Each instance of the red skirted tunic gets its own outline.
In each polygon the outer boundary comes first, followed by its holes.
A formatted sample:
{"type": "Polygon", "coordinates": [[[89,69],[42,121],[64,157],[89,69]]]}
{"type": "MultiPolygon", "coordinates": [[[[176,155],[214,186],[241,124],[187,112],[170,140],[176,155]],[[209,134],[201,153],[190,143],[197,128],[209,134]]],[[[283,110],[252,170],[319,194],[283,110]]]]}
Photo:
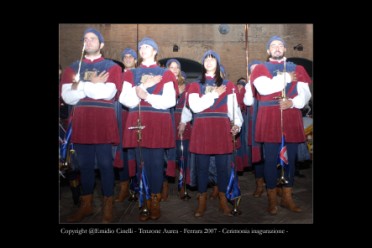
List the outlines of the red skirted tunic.
{"type": "MultiPolygon", "coordinates": [[[[170,148],[175,147],[175,128],[172,123],[171,113],[169,109],[164,110],[155,108],[149,103],[143,100],[140,100],[141,125],[146,127],[142,131],[142,137],[141,146],[145,148],[170,148]]],[[[164,84],[169,82],[173,82],[174,86],[178,88],[176,85],[176,80],[174,75],[171,71],[163,69],[158,66],[145,67],[141,67],[128,71],[124,75],[124,81],[131,83],[134,86],[139,85],[143,75],[162,75],[162,80],[155,85],[146,90],[151,94],[158,95],[162,95],[164,84]]],[[[138,144],[137,139],[137,134],[136,129],[130,129],[128,128],[137,126],[137,121],[139,117],[138,107],[130,108],[124,130],[124,147],[137,147],[138,144]]]]}
{"type": "MultiPolygon", "coordinates": [[[[71,142],[78,144],[112,144],[117,145],[119,142],[119,133],[113,104],[115,97],[109,100],[97,99],[91,98],[87,96],[87,97],[80,99],[75,105],[72,114],[72,133],[71,142]]],[[[116,89],[115,90],[120,88],[121,78],[121,68],[117,64],[110,60],[101,57],[92,61],[88,59],[83,59],[81,64],[80,75],[81,85],[85,82],[89,82],[92,73],[96,72],[98,76],[103,70],[110,74],[105,84],[111,83],[115,84],[116,89]]],[[[77,61],[67,68],[62,76],[61,83],[61,87],[65,84],[72,84],[72,79],[78,71],[78,66],[79,62],[77,61]]],[[[103,89],[106,85],[101,85],[103,89]]]]}
{"type": "MultiPolygon", "coordinates": [[[[278,91],[268,95],[263,95],[258,92],[257,97],[259,104],[255,134],[255,141],[257,142],[280,143],[282,135],[281,126],[281,115],[278,100],[275,100],[276,97],[281,97],[282,92],[278,91]]],[[[283,131],[285,136],[286,142],[300,143],[305,141],[305,137],[304,132],[302,116],[300,109],[296,108],[290,108],[283,111],[283,131]]],[[[296,74],[297,80],[287,84],[286,87],[286,94],[287,98],[293,98],[298,95],[297,88],[297,83],[300,82],[310,83],[311,79],[310,78],[302,66],[292,64],[294,63],[287,62],[287,72],[293,72],[296,74]]],[[[257,65],[251,76],[251,80],[254,86],[257,78],[264,76],[271,79],[276,76],[278,71],[283,72],[283,63],[271,62],[267,62],[263,64],[257,65]]],[[[256,95],[255,91],[253,95],[256,95]]]]}
{"type": "MultiPolygon", "coordinates": [[[[231,123],[228,117],[228,106],[227,101],[228,95],[233,93],[233,88],[236,86],[231,82],[224,79],[223,83],[226,87],[226,91],[215,100],[212,106],[198,113],[195,113],[193,117],[193,125],[191,134],[189,151],[198,154],[225,154],[232,153],[233,147],[231,132],[231,123]]],[[[216,81],[212,78],[207,78],[204,86],[197,82],[192,83],[188,92],[188,101],[190,101],[190,95],[196,93],[201,97],[206,93],[207,87],[212,87],[216,81]]]]}

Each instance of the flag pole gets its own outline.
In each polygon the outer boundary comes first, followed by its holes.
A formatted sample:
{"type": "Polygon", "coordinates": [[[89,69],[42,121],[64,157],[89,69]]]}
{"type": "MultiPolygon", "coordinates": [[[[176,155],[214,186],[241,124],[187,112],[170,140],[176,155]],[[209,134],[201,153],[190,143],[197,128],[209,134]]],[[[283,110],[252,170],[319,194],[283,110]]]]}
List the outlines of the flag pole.
{"type": "Polygon", "coordinates": [[[180,173],[179,178],[182,178],[183,181],[181,183],[179,179],[179,188],[180,190],[182,186],[184,191],[184,192],[182,196],[181,197],[182,200],[187,200],[191,199],[187,191],[186,178],[186,170],[184,164],[184,151],[183,140],[183,136],[181,133],[180,138],[181,143],[180,146],[181,151],[180,166],[180,173]]]}
{"type": "MultiPolygon", "coordinates": [[[[288,180],[286,180],[285,175],[285,169],[284,162],[281,158],[281,153],[283,149],[285,146],[284,129],[283,114],[283,110],[284,109],[280,108],[281,134],[282,134],[281,143],[279,154],[279,160],[278,167],[281,166],[281,175],[279,179],[278,180],[277,184],[280,185],[288,184],[288,180]]],[[[283,102],[286,98],[286,59],[285,57],[283,58],[284,62],[283,68],[284,78],[284,86],[282,92],[281,99],[283,102]]]]}
{"type": "Polygon", "coordinates": [[[248,83],[248,70],[249,68],[248,69],[249,62],[248,64],[249,60],[248,45],[248,24],[245,24],[245,45],[246,61],[246,79],[248,83]]]}
{"type": "MultiPolygon", "coordinates": [[[[183,184],[183,190],[184,190],[183,194],[184,195],[179,197],[183,200],[187,200],[191,199],[187,191],[186,178],[186,171],[184,161],[184,154],[183,137],[183,133],[181,133],[180,138],[181,143],[180,146],[181,151],[180,166],[180,172],[179,179],[182,178],[184,182],[180,183],[179,181],[179,191],[181,188],[183,184]],[[182,172],[181,170],[182,168],[182,172]]],[[[187,107],[186,106],[187,96],[187,92],[185,92],[185,99],[183,108],[187,107]]]]}
{"type": "MultiPolygon", "coordinates": [[[[235,163],[236,145],[236,138],[234,133],[232,133],[233,151],[232,155],[232,159],[234,167],[233,170],[234,176],[234,180],[236,180],[237,174],[237,167],[235,163]]],[[[238,197],[234,199],[234,207],[232,211],[231,209],[231,214],[234,216],[241,215],[242,212],[238,209],[238,206],[240,202],[241,196],[239,195],[238,197]]],[[[232,128],[235,124],[235,88],[231,89],[233,90],[233,115],[232,128]]],[[[234,185],[237,187],[238,187],[238,185],[234,185]]]]}
{"type": "Polygon", "coordinates": [[[74,83],[79,83],[80,79],[80,73],[82,61],[83,57],[86,44],[84,40],[82,51],[81,54],[81,56],[78,67],[78,71],[74,78],[74,83]]]}
{"type": "Polygon", "coordinates": [[[137,134],[137,145],[139,152],[140,168],[141,170],[139,183],[140,187],[140,195],[142,194],[142,199],[141,196],[140,196],[139,203],[140,207],[142,207],[140,214],[142,216],[148,217],[150,214],[148,207],[147,209],[147,204],[145,200],[147,200],[146,193],[146,187],[149,187],[143,182],[146,181],[144,177],[146,176],[144,172],[144,163],[143,159],[141,146],[142,136],[142,131],[145,127],[146,126],[142,126],[141,119],[141,103],[139,103],[138,106],[138,112],[137,125],[135,126],[129,127],[127,128],[132,130],[132,129],[136,130],[137,134]]]}

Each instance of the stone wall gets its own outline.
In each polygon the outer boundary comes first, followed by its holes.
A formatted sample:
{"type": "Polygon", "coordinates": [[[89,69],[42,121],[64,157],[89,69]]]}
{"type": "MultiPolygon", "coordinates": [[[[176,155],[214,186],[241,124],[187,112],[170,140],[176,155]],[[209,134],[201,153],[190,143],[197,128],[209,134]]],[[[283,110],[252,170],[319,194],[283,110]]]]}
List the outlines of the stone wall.
{"type": "MultiPolygon", "coordinates": [[[[101,32],[105,40],[105,46],[103,49],[104,57],[120,61],[121,59],[120,54],[126,47],[130,47],[136,50],[137,41],[146,36],[153,38],[157,43],[159,47],[159,52],[158,59],[176,57],[181,57],[193,60],[200,63],[201,58],[205,51],[209,49],[215,50],[221,56],[221,61],[227,72],[227,78],[234,82],[242,76],[246,76],[245,28],[245,24],[228,24],[229,30],[228,34],[221,34],[219,31],[220,24],[59,24],[59,61],[63,68],[64,68],[74,61],[79,59],[81,54],[83,33],[86,28],[91,27],[95,28],[101,32]],[[173,46],[176,44],[179,48],[179,52],[173,52],[173,46]]],[[[313,24],[248,24],[248,54],[249,60],[257,59],[262,60],[267,60],[266,46],[267,40],[273,35],[280,35],[287,43],[287,50],[286,57],[298,57],[313,60],[313,24]],[[299,44],[303,44],[303,51],[297,51],[292,48],[299,44]]]]}

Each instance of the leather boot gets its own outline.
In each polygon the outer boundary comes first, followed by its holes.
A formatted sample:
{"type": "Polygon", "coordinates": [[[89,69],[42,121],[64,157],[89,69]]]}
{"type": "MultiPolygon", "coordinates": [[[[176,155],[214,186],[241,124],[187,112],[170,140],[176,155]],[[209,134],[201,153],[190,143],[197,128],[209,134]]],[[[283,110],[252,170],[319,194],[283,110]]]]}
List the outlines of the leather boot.
{"type": "Polygon", "coordinates": [[[159,193],[157,194],[151,194],[151,202],[150,217],[152,220],[156,220],[161,216],[160,213],[160,206],[161,194],[159,193]]]}
{"type": "Polygon", "coordinates": [[[107,224],[112,222],[113,216],[113,196],[108,197],[104,196],[103,203],[103,214],[102,223],[107,224]]]}
{"type": "Polygon", "coordinates": [[[219,192],[219,198],[220,202],[219,200],[220,205],[219,207],[220,211],[222,211],[224,215],[228,216],[232,216],[231,212],[232,210],[233,209],[229,208],[226,196],[224,192],[219,192]]]}
{"type": "Polygon", "coordinates": [[[209,199],[213,200],[217,198],[219,194],[218,187],[219,186],[215,185],[213,186],[213,190],[209,197],[209,199]]]}
{"type": "Polygon", "coordinates": [[[70,187],[72,194],[73,200],[75,205],[79,206],[80,202],[80,194],[81,196],[80,184],[79,180],[76,178],[71,180],[70,181],[70,187]]]}
{"type": "Polygon", "coordinates": [[[277,196],[282,197],[283,195],[283,191],[282,187],[276,187],[277,196]]]}
{"type": "Polygon", "coordinates": [[[182,200],[183,195],[184,197],[185,190],[183,186],[183,184],[181,188],[179,191],[179,196],[182,200]]]}
{"type": "Polygon", "coordinates": [[[67,222],[78,222],[82,221],[85,217],[90,215],[93,214],[93,210],[92,206],[93,196],[92,194],[88,195],[85,195],[81,196],[81,201],[79,209],[72,215],[69,216],[67,220],[67,222]]]}
{"type": "Polygon", "coordinates": [[[257,198],[261,196],[264,191],[264,178],[260,177],[262,178],[256,178],[256,189],[254,193],[253,192],[253,196],[257,198]]]}
{"type": "Polygon", "coordinates": [[[200,193],[198,200],[198,206],[197,210],[196,210],[194,215],[195,217],[199,217],[203,216],[206,209],[207,192],[203,192],[205,193],[200,193]]]}
{"type": "Polygon", "coordinates": [[[272,189],[267,189],[268,201],[268,207],[267,211],[272,215],[276,215],[277,213],[277,192],[276,188],[272,189]]]}
{"type": "Polygon", "coordinates": [[[115,201],[116,202],[123,202],[129,195],[129,180],[121,182],[120,183],[119,185],[120,189],[118,196],[116,196],[115,201]]]}
{"type": "Polygon", "coordinates": [[[144,213],[142,208],[141,211],[139,215],[139,220],[142,221],[147,221],[150,217],[151,201],[151,199],[147,200],[145,200],[145,202],[147,209],[148,212],[145,215],[145,211],[144,213]]]}
{"type": "Polygon", "coordinates": [[[200,200],[199,199],[201,195],[201,193],[197,193],[196,198],[196,200],[200,200]]]}
{"type": "Polygon", "coordinates": [[[161,201],[166,201],[168,197],[169,188],[168,181],[164,181],[163,184],[161,196],[161,201]]]}
{"type": "Polygon", "coordinates": [[[293,200],[292,195],[292,187],[283,187],[283,196],[280,204],[281,206],[286,208],[293,212],[301,212],[302,210],[298,207],[296,205],[293,200]]]}

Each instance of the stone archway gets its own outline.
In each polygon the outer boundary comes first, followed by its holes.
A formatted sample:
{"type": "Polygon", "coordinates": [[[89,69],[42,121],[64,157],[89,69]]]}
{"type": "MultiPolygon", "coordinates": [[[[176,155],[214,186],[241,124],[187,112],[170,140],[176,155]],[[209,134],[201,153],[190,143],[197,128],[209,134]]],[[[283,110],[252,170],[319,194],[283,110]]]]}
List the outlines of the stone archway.
{"type": "Polygon", "coordinates": [[[188,59],[179,57],[173,57],[169,58],[165,58],[158,61],[161,66],[165,66],[167,61],[170,59],[176,59],[180,62],[181,66],[181,70],[185,72],[187,76],[186,81],[187,82],[193,82],[197,79],[201,77],[202,69],[202,64],[199,63],[193,60],[188,59]]]}

